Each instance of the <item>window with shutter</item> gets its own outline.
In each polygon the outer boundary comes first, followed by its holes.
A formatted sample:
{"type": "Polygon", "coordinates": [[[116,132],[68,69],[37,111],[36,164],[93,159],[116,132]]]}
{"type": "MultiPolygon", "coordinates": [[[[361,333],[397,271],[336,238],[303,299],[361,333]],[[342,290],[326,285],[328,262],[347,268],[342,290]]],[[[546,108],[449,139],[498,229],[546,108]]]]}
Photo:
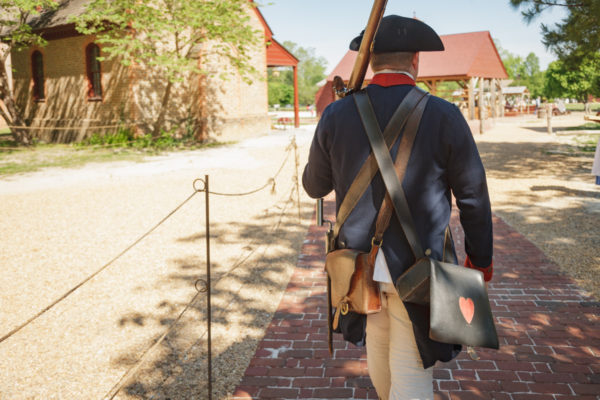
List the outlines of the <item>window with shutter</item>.
{"type": "Polygon", "coordinates": [[[45,99],[44,82],[43,56],[41,52],[36,50],[32,53],[31,60],[32,69],[33,85],[33,95],[34,99],[40,101],[45,99]]]}
{"type": "Polygon", "coordinates": [[[101,66],[98,58],[100,55],[100,49],[98,45],[91,43],[86,48],[86,60],[88,83],[88,98],[91,100],[102,100],[101,70],[101,66]]]}

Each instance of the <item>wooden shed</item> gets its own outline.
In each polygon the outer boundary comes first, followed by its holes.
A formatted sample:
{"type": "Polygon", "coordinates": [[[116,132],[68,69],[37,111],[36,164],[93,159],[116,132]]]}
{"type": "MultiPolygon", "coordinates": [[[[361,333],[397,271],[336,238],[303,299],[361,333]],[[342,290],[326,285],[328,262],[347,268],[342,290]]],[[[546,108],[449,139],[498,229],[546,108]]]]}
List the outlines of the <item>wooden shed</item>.
{"type": "Polygon", "coordinates": [[[263,26],[265,36],[267,59],[267,67],[293,67],[294,91],[294,105],[295,127],[299,127],[299,111],[298,88],[298,80],[297,69],[299,60],[281,44],[273,38],[273,33],[263,16],[257,8],[255,8],[258,16],[263,26]]]}

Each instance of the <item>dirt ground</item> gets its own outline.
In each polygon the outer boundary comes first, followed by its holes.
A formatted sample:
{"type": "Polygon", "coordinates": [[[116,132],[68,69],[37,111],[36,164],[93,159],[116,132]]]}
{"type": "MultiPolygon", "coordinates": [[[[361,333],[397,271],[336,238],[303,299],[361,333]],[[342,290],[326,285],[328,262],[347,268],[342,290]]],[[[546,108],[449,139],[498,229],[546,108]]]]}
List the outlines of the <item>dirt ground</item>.
{"type": "MultiPolygon", "coordinates": [[[[294,133],[298,143],[300,171],[305,163],[313,126],[245,141],[228,147],[168,155],[140,163],[97,164],[74,170],[54,169],[0,179],[0,266],[0,336],[6,334],[105,264],[191,195],[193,181],[209,173],[212,192],[243,192],[268,184],[267,189],[246,197],[211,196],[211,253],[213,296],[213,362],[215,399],[225,399],[238,383],[277,306],[296,262],[306,229],[312,218],[314,203],[301,191],[299,209],[294,186],[295,160],[286,150],[294,133]],[[276,179],[274,195],[268,179],[277,173],[283,160],[287,160],[276,179]]],[[[196,195],[146,239],[59,304],[0,344],[0,399],[97,399],[112,395],[127,372],[136,365],[144,351],[163,335],[196,293],[195,281],[205,276],[204,194],[196,195]]],[[[592,294],[599,298],[600,191],[590,174],[592,157],[553,154],[573,141],[568,135],[546,135],[543,123],[531,117],[501,121],[484,135],[475,135],[486,168],[494,212],[535,243],[592,294]]],[[[115,397],[121,399],[202,399],[206,390],[206,303],[202,295],[184,315],[168,338],[149,353],[142,367],[115,397]]],[[[555,118],[555,127],[583,124],[581,114],[555,118]]]]}
{"type": "MultiPolygon", "coordinates": [[[[595,177],[591,175],[593,153],[570,152],[577,143],[575,131],[565,131],[565,128],[584,124],[583,113],[572,114],[553,118],[554,134],[548,135],[546,122],[532,117],[526,117],[498,122],[495,127],[482,135],[475,135],[479,150],[486,169],[493,211],[533,242],[581,286],[597,299],[600,299],[600,186],[595,185],[595,177]]],[[[596,139],[600,138],[597,134],[591,137],[596,139]]]]}
{"type": "MultiPolygon", "coordinates": [[[[0,337],[27,320],[120,253],[193,193],[192,182],[209,174],[211,192],[241,193],[265,186],[263,191],[241,197],[210,195],[213,371],[215,398],[223,398],[240,379],[279,301],[295,264],[314,207],[301,190],[298,198],[294,177],[297,170],[293,150],[287,151],[293,132],[298,143],[298,159],[304,161],[313,130],[298,129],[249,140],[228,147],[173,154],[141,163],[97,164],[74,170],[53,169],[0,180],[0,266],[0,337]],[[268,179],[276,175],[274,186],[268,179]]],[[[126,372],[133,368],[144,352],[166,331],[196,293],[196,279],[206,279],[205,212],[204,193],[199,193],[139,244],[60,303],[14,335],[0,343],[0,399],[98,399],[113,395],[126,372]]],[[[129,399],[151,398],[203,398],[206,391],[206,296],[200,295],[161,345],[151,351],[139,372],[114,398],[129,399]]]]}

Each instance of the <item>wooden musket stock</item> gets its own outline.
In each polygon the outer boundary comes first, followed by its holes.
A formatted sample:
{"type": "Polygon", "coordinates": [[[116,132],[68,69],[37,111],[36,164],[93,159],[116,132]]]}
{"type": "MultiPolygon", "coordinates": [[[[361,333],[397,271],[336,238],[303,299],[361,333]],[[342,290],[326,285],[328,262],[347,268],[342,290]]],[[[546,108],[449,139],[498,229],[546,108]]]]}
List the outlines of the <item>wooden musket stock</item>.
{"type": "Polygon", "coordinates": [[[385,10],[387,0],[375,0],[371,12],[369,19],[366,26],[358,53],[347,87],[345,87],[342,78],[338,76],[334,77],[333,85],[337,95],[343,97],[361,89],[369,64],[371,53],[373,40],[385,10]]]}

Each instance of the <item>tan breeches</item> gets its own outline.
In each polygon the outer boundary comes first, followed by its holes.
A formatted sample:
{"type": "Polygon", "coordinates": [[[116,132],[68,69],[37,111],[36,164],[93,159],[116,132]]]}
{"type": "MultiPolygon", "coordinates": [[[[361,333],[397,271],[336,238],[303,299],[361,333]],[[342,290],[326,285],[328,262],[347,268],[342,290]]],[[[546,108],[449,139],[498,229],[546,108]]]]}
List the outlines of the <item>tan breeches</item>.
{"type": "Polygon", "coordinates": [[[367,336],[366,340],[367,352],[367,358],[369,374],[379,397],[384,400],[433,400],[432,367],[424,370],[414,337],[411,321],[402,302],[391,284],[383,284],[382,289],[382,312],[368,315],[367,320],[367,336]]]}

